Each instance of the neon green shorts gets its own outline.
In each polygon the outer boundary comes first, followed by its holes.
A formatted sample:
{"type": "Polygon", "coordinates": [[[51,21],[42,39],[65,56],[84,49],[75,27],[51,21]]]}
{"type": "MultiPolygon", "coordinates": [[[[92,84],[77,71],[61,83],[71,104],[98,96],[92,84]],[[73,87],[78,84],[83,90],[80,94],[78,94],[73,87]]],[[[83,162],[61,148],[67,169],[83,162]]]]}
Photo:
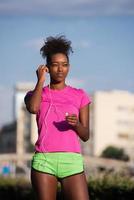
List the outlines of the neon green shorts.
{"type": "Polygon", "coordinates": [[[82,155],[78,153],[73,153],[55,152],[53,153],[36,153],[33,155],[32,164],[32,168],[38,171],[50,174],[55,176],[60,179],[60,178],[64,178],[72,175],[82,173],[84,170],[83,163],[83,159],[82,155]]]}

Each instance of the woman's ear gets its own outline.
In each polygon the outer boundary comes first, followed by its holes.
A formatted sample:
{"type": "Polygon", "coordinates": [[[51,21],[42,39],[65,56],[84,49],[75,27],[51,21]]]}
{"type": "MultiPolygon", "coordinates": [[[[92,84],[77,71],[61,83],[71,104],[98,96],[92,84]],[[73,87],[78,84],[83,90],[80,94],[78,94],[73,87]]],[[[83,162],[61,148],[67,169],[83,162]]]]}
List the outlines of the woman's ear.
{"type": "Polygon", "coordinates": [[[49,68],[47,66],[47,73],[49,73],[49,68]]]}
{"type": "Polygon", "coordinates": [[[49,73],[49,69],[47,65],[46,66],[46,72],[49,73]]]}

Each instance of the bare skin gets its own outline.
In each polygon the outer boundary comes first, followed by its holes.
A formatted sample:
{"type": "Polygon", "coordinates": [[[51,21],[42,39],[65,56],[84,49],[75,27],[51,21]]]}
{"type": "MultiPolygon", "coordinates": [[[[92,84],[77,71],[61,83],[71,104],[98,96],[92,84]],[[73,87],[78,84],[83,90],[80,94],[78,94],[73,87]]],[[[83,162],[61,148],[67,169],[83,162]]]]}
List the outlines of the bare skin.
{"type": "MultiPolygon", "coordinates": [[[[57,190],[58,181],[56,177],[55,176],[39,172],[32,170],[31,173],[31,179],[33,188],[36,194],[36,196],[37,200],[56,200],[56,196],[57,190]]],[[[60,180],[64,198],[64,200],[89,200],[88,188],[87,185],[86,178],[84,173],[80,173],[82,174],[78,174],[68,177],[64,178],[60,180]]]]}
{"type": "Polygon", "coordinates": [[[47,174],[39,172],[36,171],[32,169],[31,174],[31,179],[32,185],[36,195],[37,200],[56,200],[57,187],[58,183],[57,178],[52,175],[47,174]]]}
{"type": "Polygon", "coordinates": [[[85,174],[83,173],[75,175],[69,177],[63,178],[65,179],[61,180],[61,184],[63,191],[64,196],[64,200],[89,200],[88,190],[86,180],[85,174]]]}
{"type": "MultiPolygon", "coordinates": [[[[56,200],[56,194],[58,179],[52,175],[47,174],[36,171],[32,169],[31,172],[31,176],[32,184],[34,189],[37,194],[37,199],[40,200],[56,200]]],[[[80,174],[75,175],[61,179],[61,184],[63,189],[64,195],[66,200],[89,200],[89,199],[86,180],[84,172],[80,174]]],[[[49,66],[50,82],[50,88],[53,89],[59,89],[57,90],[63,89],[66,85],[65,80],[67,75],[69,71],[69,64],[67,58],[64,54],[58,53],[51,57],[51,65],[49,66]]],[[[67,121],[72,127],[83,141],[87,141],[89,138],[89,105],[87,105],[80,109],[79,115],[78,118],[75,114],[71,113],[65,118],[67,121]]],[[[37,70],[36,72],[37,76],[37,83],[34,90],[32,95],[25,98],[25,100],[26,106],[29,112],[32,113],[36,114],[38,112],[41,100],[41,96],[42,90],[45,80],[45,76],[48,71],[48,69],[45,65],[40,65],[37,70]]]]}

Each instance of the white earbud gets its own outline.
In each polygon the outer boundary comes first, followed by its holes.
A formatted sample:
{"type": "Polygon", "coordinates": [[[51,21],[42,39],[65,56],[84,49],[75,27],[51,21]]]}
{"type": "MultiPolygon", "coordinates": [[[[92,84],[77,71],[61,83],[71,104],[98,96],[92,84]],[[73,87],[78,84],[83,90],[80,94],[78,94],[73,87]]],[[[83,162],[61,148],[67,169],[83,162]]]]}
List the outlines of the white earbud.
{"type": "Polygon", "coordinates": [[[67,112],[66,111],[65,116],[68,116],[70,114],[67,112]]]}

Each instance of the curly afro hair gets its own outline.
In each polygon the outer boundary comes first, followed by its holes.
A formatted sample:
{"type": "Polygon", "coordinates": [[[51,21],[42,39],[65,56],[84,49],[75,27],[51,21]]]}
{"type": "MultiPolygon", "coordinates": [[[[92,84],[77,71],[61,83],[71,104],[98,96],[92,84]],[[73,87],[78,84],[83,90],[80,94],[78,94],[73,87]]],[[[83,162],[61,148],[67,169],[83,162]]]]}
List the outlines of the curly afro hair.
{"type": "Polygon", "coordinates": [[[51,58],[54,54],[58,53],[62,53],[62,54],[66,55],[66,56],[68,60],[69,63],[69,57],[68,57],[71,51],[72,54],[73,52],[71,45],[71,41],[67,40],[64,35],[62,35],[60,36],[53,37],[51,36],[46,38],[46,41],[44,41],[44,44],[40,50],[40,54],[41,53],[43,58],[46,58],[46,62],[48,66],[51,64],[51,58]]]}

